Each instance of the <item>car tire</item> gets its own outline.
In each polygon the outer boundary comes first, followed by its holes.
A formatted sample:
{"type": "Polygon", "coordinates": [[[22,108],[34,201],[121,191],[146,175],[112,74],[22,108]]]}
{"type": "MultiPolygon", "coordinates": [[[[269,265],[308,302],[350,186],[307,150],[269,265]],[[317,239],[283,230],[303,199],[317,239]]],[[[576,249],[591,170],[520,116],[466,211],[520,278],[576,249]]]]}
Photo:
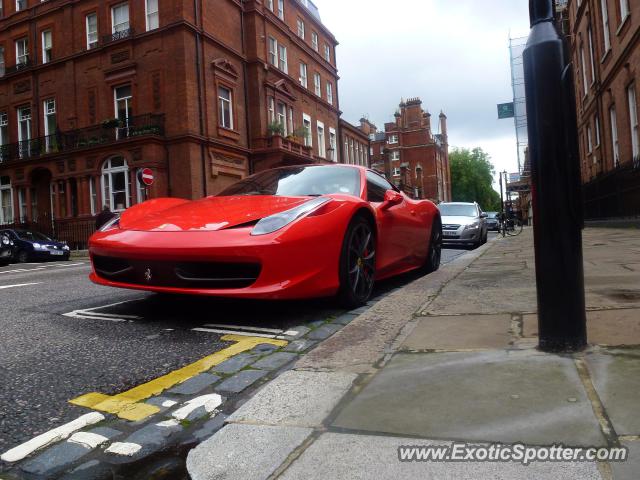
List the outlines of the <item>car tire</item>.
{"type": "Polygon", "coordinates": [[[354,309],[366,304],[372,294],[375,276],[376,246],[377,248],[376,233],[371,223],[361,216],[356,216],[349,225],[343,241],[340,258],[339,271],[340,286],[338,293],[338,299],[341,305],[349,309],[354,309]]]}
{"type": "Polygon", "coordinates": [[[433,222],[430,239],[428,254],[422,269],[425,274],[433,273],[439,269],[441,262],[441,257],[443,241],[442,225],[440,217],[436,217],[433,222]]]}
{"type": "Polygon", "coordinates": [[[24,250],[20,250],[16,255],[16,261],[19,263],[25,263],[29,262],[30,258],[30,256],[28,252],[24,250]]]}

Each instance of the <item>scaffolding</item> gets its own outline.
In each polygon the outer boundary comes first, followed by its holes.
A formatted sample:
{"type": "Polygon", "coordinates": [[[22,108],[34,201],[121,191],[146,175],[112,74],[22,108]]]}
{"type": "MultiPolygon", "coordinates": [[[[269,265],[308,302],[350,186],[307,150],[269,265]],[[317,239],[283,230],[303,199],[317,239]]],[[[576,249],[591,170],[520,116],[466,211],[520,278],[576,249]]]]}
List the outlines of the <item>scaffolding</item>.
{"type": "Polygon", "coordinates": [[[523,57],[523,52],[526,46],[528,37],[521,37],[517,38],[510,38],[509,43],[514,107],[514,120],[517,139],[518,161],[518,172],[523,175],[523,170],[525,165],[526,153],[528,145],[527,117],[523,57]]]}

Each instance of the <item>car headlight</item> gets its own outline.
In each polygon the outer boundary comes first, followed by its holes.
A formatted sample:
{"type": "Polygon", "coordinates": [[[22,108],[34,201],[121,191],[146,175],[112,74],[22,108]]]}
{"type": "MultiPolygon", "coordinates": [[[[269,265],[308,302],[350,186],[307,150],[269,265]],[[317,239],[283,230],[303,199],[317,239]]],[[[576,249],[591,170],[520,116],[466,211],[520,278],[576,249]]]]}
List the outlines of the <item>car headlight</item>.
{"type": "Polygon", "coordinates": [[[64,249],[62,250],[69,251],[70,249],[68,245],[65,245],[62,247],[64,249]]]}
{"type": "Polygon", "coordinates": [[[6,245],[10,245],[10,239],[6,236],[2,236],[2,244],[6,246],[6,245]]]}
{"type": "Polygon", "coordinates": [[[479,223],[478,222],[465,226],[465,230],[475,230],[479,228],[479,223]]]}
{"type": "Polygon", "coordinates": [[[111,230],[120,228],[119,227],[120,217],[121,216],[117,215],[110,220],[100,228],[99,232],[105,232],[111,230]]]}
{"type": "Polygon", "coordinates": [[[323,197],[317,197],[303,204],[289,210],[272,215],[264,218],[259,221],[251,232],[251,236],[258,236],[272,233],[281,229],[323,205],[331,201],[331,198],[323,197]]]}
{"type": "Polygon", "coordinates": [[[42,247],[42,245],[38,243],[33,243],[33,247],[37,250],[40,250],[42,247]]]}

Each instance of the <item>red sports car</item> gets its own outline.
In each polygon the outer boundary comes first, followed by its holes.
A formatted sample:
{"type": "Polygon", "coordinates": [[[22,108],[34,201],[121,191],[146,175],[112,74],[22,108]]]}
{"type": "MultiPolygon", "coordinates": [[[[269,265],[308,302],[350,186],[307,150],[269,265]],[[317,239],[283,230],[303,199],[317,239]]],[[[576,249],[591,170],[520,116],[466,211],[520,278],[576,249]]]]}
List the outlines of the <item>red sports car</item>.
{"type": "Polygon", "coordinates": [[[442,233],[439,211],[431,201],[413,201],[376,172],[362,167],[342,165],[287,166],[263,172],[240,181],[216,196],[194,201],[171,198],[150,200],[129,209],[108,223],[90,239],[89,247],[92,264],[91,281],[102,285],[167,293],[262,299],[297,299],[338,295],[344,304],[350,307],[361,305],[369,299],[375,281],[415,269],[431,272],[440,268],[442,233]]]}

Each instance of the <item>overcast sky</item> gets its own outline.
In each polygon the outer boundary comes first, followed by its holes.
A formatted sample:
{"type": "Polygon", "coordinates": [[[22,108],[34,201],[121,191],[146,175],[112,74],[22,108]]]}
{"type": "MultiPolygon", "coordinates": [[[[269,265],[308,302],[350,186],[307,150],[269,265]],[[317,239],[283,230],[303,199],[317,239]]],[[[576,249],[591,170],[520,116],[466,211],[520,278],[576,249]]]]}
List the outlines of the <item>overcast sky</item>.
{"type": "Polygon", "coordinates": [[[380,127],[392,120],[401,98],[420,97],[423,101],[423,107],[433,113],[432,126],[437,133],[437,115],[442,109],[448,116],[449,140],[452,147],[481,147],[490,154],[497,171],[517,172],[517,150],[513,120],[497,120],[496,104],[512,101],[509,53],[509,37],[528,36],[528,0],[314,0],[318,7],[324,24],[332,31],[340,43],[337,54],[340,82],[340,105],[346,120],[355,123],[364,115],[380,127]]]}

